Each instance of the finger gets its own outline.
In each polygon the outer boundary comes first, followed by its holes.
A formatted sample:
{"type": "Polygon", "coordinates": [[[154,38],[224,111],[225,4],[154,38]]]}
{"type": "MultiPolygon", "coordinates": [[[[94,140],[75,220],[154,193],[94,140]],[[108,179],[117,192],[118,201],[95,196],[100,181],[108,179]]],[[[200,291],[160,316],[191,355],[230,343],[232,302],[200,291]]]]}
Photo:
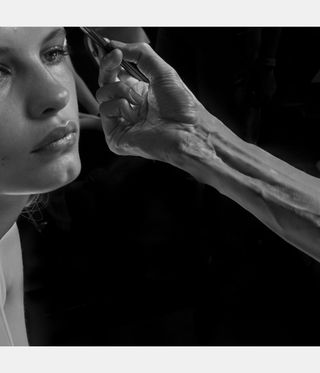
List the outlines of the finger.
{"type": "Polygon", "coordinates": [[[134,43],[126,44],[121,42],[115,41],[111,41],[112,48],[113,47],[121,50],[123,54],[123,58],[128,61],[135,63],[142,72],[151,80],[163,75],[174,72],[174,69],[168,64],[146,43],[134,43]]]}
{"type": "Polygon", "coordinates": [[[123,68],[119,71],[119,72],[118,76],[119,80],[124,81],[127,85],[132,86],[136,85],[137,83],[137,79],[135,78],[130,74],[123,68]]]}
{"type": "Polygon", "coordinates": [[[117,148],[118,148],[117,144],[118,140],[116,139],[121,138],[121,134],[125,133],[129,127],[129,123],[126,119],[121,116],[121,109],[119,106],[119,102],[114,101],[110,101],[101,105],[102,126],[106,140],[110,149],[118,154],[117,148]]]}
{"type": "MultiPolygon", "coordinates": [[[[100,111],[103,121],[104,126],[104,119],[124,119],[127,124],[132,124],[138,122],[138,112],[132,108],[127,100],[123,98],[112,100],[111,101],[103,102],[100,106],[100,111]]],[[[110,128],[106,128],[107,132],[111,131],[114,129],[109,127],[110,128]]],[[[118,123],[118,121],[113,121],[113,123],[118,123]]]]}
{"type": "Polygon", "coordinates": [[[116,81],[118,75],[121,69],[122,53],[119,49],[115,49],[109,53],[104,55],[102,59],[100,61],[100,66],[99,77],[98,82],[100,86],[109,83],[116,81]]]}
{"type": "Polygon", "coordinates": [[[105,139],[110,150],[116,154],[121,155],[128,155],[127,146],[123,141],[123,136],[129,128],[125,119],[121,118],[105,118],[103,127],[105,139]],[[110,131],[106,130],[109,128],[113,130],[110,131]]]}
{"type": "Polygon", "coordinates": [[[136,93],[134,89],[129,86],[125,83],[120,81],[120,82],[109,83],[109,84],[98,89],[97,94],[96,92],[96,97],[100,105],[103,102],[111,100],[117,98],[125,98],[134,105],[141,104],[143,101],[143,97],[136,93]]]}
{"type": "Polygon", "coordinates": [[[112,139],[117,131],[121,131],[123,126],[126,121],[122,118],[116,117],[105,117],[103,120],[102,124],[102,128],[104,132],[105,137],[108,143],[111,139],[112,139]]]}

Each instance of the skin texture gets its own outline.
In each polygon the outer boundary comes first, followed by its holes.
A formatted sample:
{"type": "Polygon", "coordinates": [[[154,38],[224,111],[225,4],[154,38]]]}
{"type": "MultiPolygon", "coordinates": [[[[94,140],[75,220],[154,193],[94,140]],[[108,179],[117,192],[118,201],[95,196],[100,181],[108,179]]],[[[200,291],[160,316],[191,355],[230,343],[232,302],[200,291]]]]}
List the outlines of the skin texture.
{"type": "MultiPolygon", "coordinates": [[[[0,239],[10,229],[29,200],[30,195],[47,192],[60,187],[73,180],[80,173],[80,163],[78,151],[79,122],[75,83],[71,64],[66,53],[65,34],[63,29],[49,28],[0,28],[0,212],[0,239]],[[59,127],[65,127],[68,121],[72,121],[74,130],[73,141],[67,146],[61,146],[54,151],[44,152],[33,152],[47,135],[59,127]]],[[[4,309],[15,345],[28,345],[24,316],[23,291],[23,267],[17,227],[13,227],[9,244],[2,244],[0,252],[0,264],[4,271],[6,299],[4,309]]]]}
{"type": "Polygon", "coordinates": [[[74,179],[80,173],[80,163],[78,149],[79,122],[75,83],[71,65],[66,54],[64,29],[56,28],[0,28],[0,183],[0,238],[16,219],[31,194],[43,193],[58,188],[74,179]],[[73,147],[49,154],[41,153],[31,153],[35,146],[54,129],[65,124],[67,120],[71,120],[76,124],[77,139],[73,147]]]}
{"type": "Polygon", "coordinates": [[[208,112],[186,87],[172,67],[166,64],[148,45],[142,44],[127,45],[122,43],[112,42],[117,49],[105,56],[101,57],[100,88],[97,93],[105,136],[111,150],[121,155],[136,155],[167,162],[188,172],[200,181],[213,187],[239,204],[285,240],[319,261],[320,257],[320,202],[319,198],[320,184],[319,180],[295,168],[257,147],[242,140],[233,133],[220,121],[208,112]],[[120,69],[119,65],[123,56],[128,60],[136,63],[140,69],[150,80],[150,86],[129,77],[120,69]]]}

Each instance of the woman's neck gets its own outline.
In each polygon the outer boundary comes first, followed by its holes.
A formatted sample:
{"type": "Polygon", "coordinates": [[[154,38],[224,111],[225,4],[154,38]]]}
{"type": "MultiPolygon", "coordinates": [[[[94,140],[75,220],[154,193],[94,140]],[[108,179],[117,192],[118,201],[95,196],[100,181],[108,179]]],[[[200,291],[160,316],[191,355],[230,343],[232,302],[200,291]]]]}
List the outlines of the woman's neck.
{"type": "Polygon", "coordinates": [[[0,195],[0,240],[4,235],[16,221],[24,207],[25,207],[29,199],[29,195],[0,195]]]}

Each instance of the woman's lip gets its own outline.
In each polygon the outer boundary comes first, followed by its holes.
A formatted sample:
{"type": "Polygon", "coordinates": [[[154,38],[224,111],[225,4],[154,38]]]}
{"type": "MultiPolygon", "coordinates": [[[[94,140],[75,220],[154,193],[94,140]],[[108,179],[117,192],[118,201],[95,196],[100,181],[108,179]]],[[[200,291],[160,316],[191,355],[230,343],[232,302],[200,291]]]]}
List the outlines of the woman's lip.
{"type": "Polygon", "coordinates": [[[68,120],[65,125],[57,127],[44,137],[40,142],[36,144],[31,153],[34,153],[40,151],[44,148],[58,140],[63,138],[67,136],[68,134],[77,132],[77,126],[75,122],[71,120],[68,120]]]}

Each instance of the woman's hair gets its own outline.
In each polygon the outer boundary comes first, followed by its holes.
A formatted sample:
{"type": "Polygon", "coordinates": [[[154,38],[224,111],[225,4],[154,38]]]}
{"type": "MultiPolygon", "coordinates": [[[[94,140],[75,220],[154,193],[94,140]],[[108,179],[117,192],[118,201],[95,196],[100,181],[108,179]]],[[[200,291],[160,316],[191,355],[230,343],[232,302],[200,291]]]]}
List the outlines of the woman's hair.
{"type": "Polygon", "coordinates": [[[47,205],[49,200],[49,194],[34,194],[36,195],[31,195],[26,206],[24,208],[21,213],[21,216],[32,222],[32,223],[38,231],[41,231],[41,224],[43,220],[43,216],[42,211],[47,205]]]}
{"type": "Polygon", "coordinates": [[[38,205],[36,206],[43,204],[45,201],[45,205],[46,203],[48,198],[46,197],[49,195],[45,194],[33,194],[35,195],[31,195],[25,208],[30,208],[34,206],[34,205],[38,205]]]}

